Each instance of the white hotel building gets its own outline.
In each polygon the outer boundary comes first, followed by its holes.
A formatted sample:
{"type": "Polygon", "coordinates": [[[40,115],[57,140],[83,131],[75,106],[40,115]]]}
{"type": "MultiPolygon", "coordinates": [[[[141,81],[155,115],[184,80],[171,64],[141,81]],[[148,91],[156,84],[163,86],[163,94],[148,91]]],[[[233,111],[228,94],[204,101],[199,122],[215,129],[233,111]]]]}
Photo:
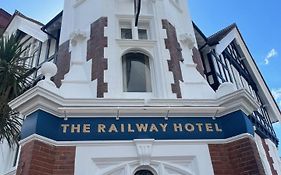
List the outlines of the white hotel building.
{"type": "Polygon", "coordinates": [[[278,140],[271,124],[281,120],[280,112],[256,64],[245,43],[237,26],[233,24],[209,37],[205,36],[199,28],[193,23],[188,10],[186,0],[142,0],[138,25],[135,27],[134,0],[65,0],[63,11],[45,25],[16,12],[5,30],[4,36],[16,33],[21,41],[31,46],[26,55],[32,56],[29,62],[31,67],[36,67],[38,71],[33,76],[35,81],[30,89],[10,103],[11,107],[20,112],[24,119],[20,143],[20,147],[11,149],[4,140],[0,145],[0,175],[154,175],[281,175],[281,162],[277,152],[278,140]]]}

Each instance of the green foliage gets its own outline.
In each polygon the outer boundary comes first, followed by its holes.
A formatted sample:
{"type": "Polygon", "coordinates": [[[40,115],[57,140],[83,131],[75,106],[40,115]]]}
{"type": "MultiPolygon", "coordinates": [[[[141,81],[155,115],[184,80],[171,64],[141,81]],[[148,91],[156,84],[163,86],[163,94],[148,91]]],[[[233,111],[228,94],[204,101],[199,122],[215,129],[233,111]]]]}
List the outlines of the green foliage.
{"type": "Polygon", "coordinates": [[[14,111],[8,106],[8,102],[12,100],[18,96],[26,90],[30,85],[32,81],[29,76],[35,71],[26,64],[26,60],[30,57],[23,57],[24,53],[28,47],[23,47],[23,44],[17,39],[16,35],[13,35],[8,38],[3,37],[5,36],[0,37],[0,140],[6,139],[11,147],[17,141],[20,130],[21,124],[18,112],[14,111]]]}
{"type": "Polygon", "coordinates": [[[11,110],[11,109],[6,102],[1,100],[0,105],[0,140],[6,139],[7,140],[9,145],[11,146],[15,144],[17,144],[17,142],[19,139],[19,137],[21,122],[22,119],[19,117],[19,113],[16,111],[11,110]]]}

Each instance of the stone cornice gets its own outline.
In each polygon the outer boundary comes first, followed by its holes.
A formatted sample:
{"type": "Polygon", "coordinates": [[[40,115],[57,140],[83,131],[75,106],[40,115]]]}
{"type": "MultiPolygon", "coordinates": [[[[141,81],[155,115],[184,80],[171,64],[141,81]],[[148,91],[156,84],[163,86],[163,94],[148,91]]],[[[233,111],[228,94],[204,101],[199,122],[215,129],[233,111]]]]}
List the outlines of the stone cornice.
{"type": "Polygon", "coordinates": [[[12,101],[9,104],[11,108],[17,110],[21,113],[26,116],[39,109],[43,110],[52,114],[63,117],[67,114],[69,117],[74,116],[96,116],[100,115],[104,116],[109,115],[115,115],[119,109],[120,115],[146,115],[165,115],[169,110],[169,116],[177,115],[178,116],[184,116],[189,115],[201,117],[202,116],[218,117],[241,109],[245,114],[249,115],[258,108],[258,105],[248,92],[244,90],[239,90],[227,95],[221,97],[217,99],[202,100],[198,99],[105,99],[66,99],[52,92],[46,90],[38,86],[36,86],[12,101]]]}

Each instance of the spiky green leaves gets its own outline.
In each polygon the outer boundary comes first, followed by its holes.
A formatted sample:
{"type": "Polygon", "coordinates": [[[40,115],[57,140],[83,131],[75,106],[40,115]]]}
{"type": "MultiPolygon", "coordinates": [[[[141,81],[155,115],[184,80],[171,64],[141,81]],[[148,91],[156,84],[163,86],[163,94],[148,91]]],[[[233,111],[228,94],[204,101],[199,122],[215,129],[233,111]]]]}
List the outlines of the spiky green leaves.
{"type": "Polygon", "coordinates": [[[18,113],[10,109],[8,102],[12,100],[16,97],[22,93],[29,87],[32,82],[30,76],[34,71],[27,63],[30,57],[26,56],[25,52],[29,46],[25,47],[25,43],[21,43],[16,36],[17,35],[13,35],[9,37],[0,36],[0,140],[6,139],[10,145],[18,141],[18,137],[20,130],[21,124],[21,120],[18,113]]]}

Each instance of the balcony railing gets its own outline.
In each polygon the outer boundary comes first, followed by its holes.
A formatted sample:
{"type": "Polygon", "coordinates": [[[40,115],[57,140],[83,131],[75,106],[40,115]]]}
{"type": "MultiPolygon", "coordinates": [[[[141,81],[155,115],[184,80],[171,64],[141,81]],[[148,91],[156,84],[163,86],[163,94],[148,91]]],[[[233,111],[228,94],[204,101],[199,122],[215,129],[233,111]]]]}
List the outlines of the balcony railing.
{"type": "Polygon", "coordinates": [[[275,132],[271,123],[267,121],[265,117],[257,111],[256,111],[249,115],[249,118],[255,127],[255,131],[264,139],[269,139],[274,143],[277,145],[278,145],[279,141],[277,137],[275,132]]]}

